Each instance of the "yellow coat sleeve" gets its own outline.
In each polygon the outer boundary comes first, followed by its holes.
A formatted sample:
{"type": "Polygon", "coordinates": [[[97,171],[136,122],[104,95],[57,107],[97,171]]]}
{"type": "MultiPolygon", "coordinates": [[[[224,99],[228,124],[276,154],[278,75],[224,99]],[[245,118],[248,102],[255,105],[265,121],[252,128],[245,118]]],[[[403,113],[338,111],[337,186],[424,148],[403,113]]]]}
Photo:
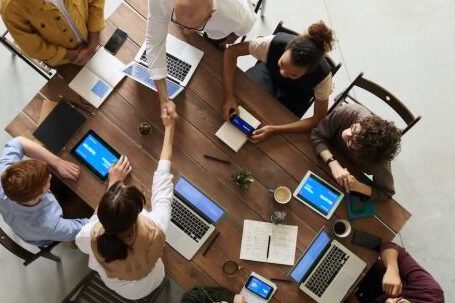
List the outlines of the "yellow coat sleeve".
{"type": "Polygon", "coordinates": [[[105,0],[88,0],[88,21],[87,28],[89,32],[100,32],[105,27],[104,18],[104,10],[105,0]]]}
{"type": "Polygon", "coordinates": [[[63,47],[48,43],[38,34],[34,33],[31,26],[25,21],[17,15],[11,12],[7,12],[6,14],[2,14],[2,16],[4,23],[14,40],[22,51],[28,56],[43,61],[51,66],[67,63],[64,59],[67,50],[63,47]]]}

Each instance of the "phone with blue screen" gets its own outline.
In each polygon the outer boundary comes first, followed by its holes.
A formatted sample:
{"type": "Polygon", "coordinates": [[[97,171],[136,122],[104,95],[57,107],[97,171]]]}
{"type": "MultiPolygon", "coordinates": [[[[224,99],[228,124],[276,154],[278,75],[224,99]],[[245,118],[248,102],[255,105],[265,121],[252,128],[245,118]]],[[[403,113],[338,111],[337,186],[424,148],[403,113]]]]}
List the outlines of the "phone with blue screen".
{"type": "Polygon", "coordinates": [[[253,275],[251,275],[245,285],[245,288],[257,295],[265,300],[269,299],[273,293],[274,289],[271,285],[269,285],[257,277],[253,275]]]}
{"type": "Polygon", "coordinates": [[[247,135],[247,136],[251,136],[251,135],[255,129],[255,128],[246,122],[246,121],[239,117],[239,115],[235,114],[230,117],[230,122],[241,131],[247,135]]]}
{"type": "Polygon", "coordinates": [[[116,151],[92,130],[89,130],[83,137],[74,147],[71,152],[71,154],[85,165],[93,173],[104,182],[107,178],[110,167],[116,163],[120,158],[120,154],[116,151]]]}

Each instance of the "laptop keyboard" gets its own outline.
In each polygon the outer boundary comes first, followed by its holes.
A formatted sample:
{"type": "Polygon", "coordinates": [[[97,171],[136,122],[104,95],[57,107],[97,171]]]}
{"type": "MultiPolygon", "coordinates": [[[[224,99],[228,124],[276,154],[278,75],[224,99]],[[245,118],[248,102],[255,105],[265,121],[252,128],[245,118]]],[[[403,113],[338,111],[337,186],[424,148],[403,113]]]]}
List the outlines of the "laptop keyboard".
{"type": "MultiPolygon", "coordinates": [[[[168,75],[169,75],[176,79],[180,81],[182,81],[185,79],[191,68],[191,65],[173,56],[168,53],[166,53],[166,58],[168,71],[168,75]]],[[[145,49],[142,55],[141,54],[141,59],[143,62],[147,62],[146,53],[145,49]]]]}
{"type": "Polygon", "coordinates": [[[306,282],[305,287],[310,290],[320,298],[349,258],[344,252],[335,246],[332,246],[329,252],[324,259],[320,264],[310,279],[306,282]]]}
{"type": "Polygon", "coordinates": [[[204,236],[209,229],[209,225],[199,218],[180,203],[175,198],[172,202],[171,222],[172,222],[193,239],[197,242],[204,236]]]}

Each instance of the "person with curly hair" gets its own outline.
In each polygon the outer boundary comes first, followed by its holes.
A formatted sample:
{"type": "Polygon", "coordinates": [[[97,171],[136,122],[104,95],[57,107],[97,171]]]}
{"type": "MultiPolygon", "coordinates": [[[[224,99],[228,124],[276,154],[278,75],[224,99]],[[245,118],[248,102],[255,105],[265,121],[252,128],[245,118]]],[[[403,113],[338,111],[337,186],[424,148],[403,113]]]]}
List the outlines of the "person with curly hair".
{"type": "Polygon", "coordinates": [[[391,122],[386,121],[375,115],[363,106],[358,104],[347,104],[336,108],[312,130],[311,139],[316,152],[329,167],[333,176],[342,187],[348,192],[355,192],[369,197],[374,201],[386,200],[395,194],[394,183],[391,168],[391,162],[400,151],[401,131],[391,122]],[[374,176],[372,185],[366,184],[358,180],[337,160],[329,149],[329,145],[334,148],[366,174],[374,176]]]}
{"type": "Polygon", "coordinates": [[[255,143],[263,140],[274,134],[287,133],[295,133],[308,131],[317,125],[320,120],[324,118],[327,112],[329,96],[332,92],[332,81],[331,66],[324,56],[333,48],[334,40],[334,33],[322,20],[309,26],[306,32],[298,35],[281,32],[270,36],[260,37],[228,47],[224,53],[223,66],[224,101],[222,110],[225,119],[229,120],[230,116],[238,112],[238,104],[234,95],[236,63],[239,56],[251,55],[257,59],[258,63],[246,72],[249,77],[297,116],[299,120],[290,123],[279,125],[265,125],[254,131],[251,138],[255,143]],[[314,116],[304,119],[303,116],[310,106],[314,96],[314,116]]]}

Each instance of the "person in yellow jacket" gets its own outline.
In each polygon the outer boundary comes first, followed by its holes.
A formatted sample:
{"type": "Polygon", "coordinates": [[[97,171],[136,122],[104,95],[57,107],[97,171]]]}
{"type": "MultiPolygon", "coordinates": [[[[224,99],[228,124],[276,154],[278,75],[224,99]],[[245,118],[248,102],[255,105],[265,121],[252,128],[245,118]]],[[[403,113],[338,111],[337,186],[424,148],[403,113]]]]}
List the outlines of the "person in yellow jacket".
{"type": "Polygon", "coordinates": [[[98,45],[100,33],[104,26],[104,0],[1,0],[0,13],[5,25],[15,41],[21,49],[27,56],[43,61],[52,66],[69,63],[84,65],[94,53],[98,45]]]}

